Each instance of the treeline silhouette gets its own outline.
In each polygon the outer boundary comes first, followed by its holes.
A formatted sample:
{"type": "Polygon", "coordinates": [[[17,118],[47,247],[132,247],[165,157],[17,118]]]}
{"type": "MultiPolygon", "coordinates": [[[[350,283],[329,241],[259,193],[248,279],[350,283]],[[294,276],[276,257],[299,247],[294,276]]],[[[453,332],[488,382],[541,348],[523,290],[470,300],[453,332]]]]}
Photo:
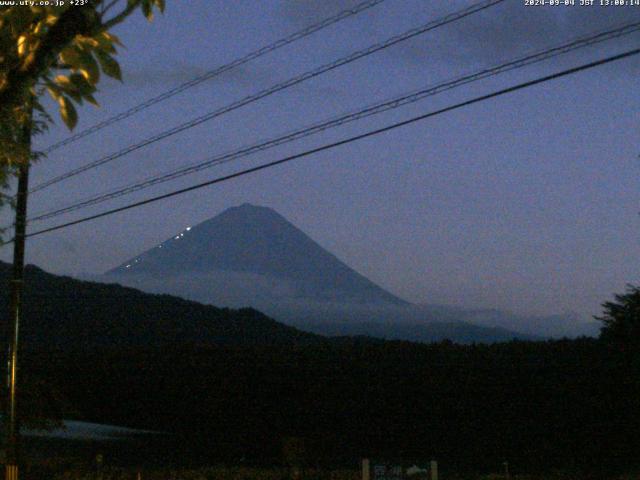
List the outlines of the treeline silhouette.
{"type": "Polygon", "coordinates": [[[209,464],[218,462],[272,464],[282,460],[282,447],[287,438],[300,438],[305,447],[305,461],[312,465],[354,464],[362,456],[401,462],[424,462],[435,457],[449,470],[496,471],[505,460],[517,471],[537,472],[560,468],[611,472],[637,468],[640,455],[638,433],[640,426],[640,370],[631,355],[609,349],[593,339],[514,343],[462,346],[446,343],[424,345],[400,342],[368,343],[343,341],[342,345],[133,349],[90,353],[34,352],[24,356],[24,374],[47,378],[78,411],[82,419],[170,432],[162,439],[173,446],[165,450],[163,461],[209,464]]]}
{"type": "MultiPolygon", "coordinates": [[[[21,329],[21,344],[28,349],[55,348],[78,351],[91,351],[98,348],[186,345],[273,345],[318,343],[324,341],[322,337],[284,325],[251,308],[235,310],[205,305],[168,295],[153,295],[115,284],[106,284],[77,280],[70,277],[52,275],[30,264],[25,271],[25,285],[21,329]]],[[[8,285],[10,265],[0,262],[0,286],[5,294],[0,296],[0,323],[8,325],[8,285]]]]}
{"type": "MultiPolygon", "coordinates": [[[[615,472],[640,471],[640,356],[636,348],[618,348],[590,338],[541,342],[515,341],[491,345],[423,344],[375,340],[365,337],[329,339],[287,327],[249,308],[237,311],[206,306],[164,295],[147,295],[132,289],[56,277],[31,266],[27,271],[21,357],[21,411],[33,417],[46,415],[149,429],[165,433],[145,438],[140,451],[149,457],[132,460],[172,465],[239,464],[270,465],[283,463],[283,447],[295,444],[302,462],[311,467],[353,465],[362,457],[420,464],[436,458],[444,471],[496,472],[506,460],[513,472],[540,472],[571,468],[600,479],[615,472]]],[[[6,280],[9,266],[0,263],[0,273],[6,280]]],[[[6,326],[6,304],[0,304],[6,326]]]]}

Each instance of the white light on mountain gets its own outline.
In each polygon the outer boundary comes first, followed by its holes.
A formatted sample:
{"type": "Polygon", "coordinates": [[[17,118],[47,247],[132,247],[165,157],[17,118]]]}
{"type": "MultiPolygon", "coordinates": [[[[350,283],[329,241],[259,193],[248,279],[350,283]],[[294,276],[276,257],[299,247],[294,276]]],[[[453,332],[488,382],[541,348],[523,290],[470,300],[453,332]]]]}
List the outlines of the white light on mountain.
{"type": "Polygon", "coordinates": [[[186,227],[186,231],[190,231],[191,229],[190,225],[189,227],[186,227]]]}
{"type": "Polygon", "coordinates": [[[176,239],[176,240],[180,238],[178,234],[174,239],[176,239]]]}
{"type": "Polygon", "coordinates": [[[129,268],[132,266],[129,264],[125,266],[127,267],[125,268],[129,268]]]}

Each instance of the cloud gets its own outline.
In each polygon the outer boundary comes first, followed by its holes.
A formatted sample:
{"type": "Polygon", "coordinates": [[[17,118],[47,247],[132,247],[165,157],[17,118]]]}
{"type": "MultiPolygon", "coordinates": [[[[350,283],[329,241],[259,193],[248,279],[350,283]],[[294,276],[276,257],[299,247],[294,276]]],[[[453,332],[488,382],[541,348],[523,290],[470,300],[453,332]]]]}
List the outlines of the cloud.
{"type": "Polygon", "coordinates": [[[510,58],[519,54],[557,44],[596,31],[608,29],[622,24],[640,20],[640,9],[627,7],[575,6],[552,7],[548,6],[525,6],[523,1],[510,0],[473,15],[439,31],[436,37],[436,44],[421,38],[405,50],[405,54],[420,62],[435,56],[441,59],[447,58],[467,63],[477,61],[493,63],[498,59],[510,58]]]}
{"type": "MultiPolygon", "coordinates": [[[[421,64],[434,61],[443,66],[459,66],[486,65],[513,58],[523,54],[563,43],[592,32],[604,30],[635,21],[640,21],[640,9],[632,7],[600,6],[598,0],[591,6],[580,6],[580,0],[575,0],[576,6],[525,6],[525,0],[507,0],[504,2],[404,43],[388,53],[395,60],[421,64]]],[[[301,27],[321,20],[340,11],[354,6],[360,0],[281,0],[280,11],[284,18],[301,27]]],[[[419,2],[411,2],[410,8],[415,17],[414,26],[456,11],[475,2],[470,0],[463,3],[457,2],[426,5],[419,2]]],[[[393,9],[408,8],[396,3],[388,5],[387,15],[401,12],[393,9]]],[[[369,28],[373,38],[378,38],[373,22],[369,28]]],[[[622,45],[622,40],[612,40],[609,44],[622,45]]],[[[373,14],[377,14],[378,9],[372,9],[373,14]]],[[[636,39],[640,39],[640,34],[634,34],[636,39]]]]}

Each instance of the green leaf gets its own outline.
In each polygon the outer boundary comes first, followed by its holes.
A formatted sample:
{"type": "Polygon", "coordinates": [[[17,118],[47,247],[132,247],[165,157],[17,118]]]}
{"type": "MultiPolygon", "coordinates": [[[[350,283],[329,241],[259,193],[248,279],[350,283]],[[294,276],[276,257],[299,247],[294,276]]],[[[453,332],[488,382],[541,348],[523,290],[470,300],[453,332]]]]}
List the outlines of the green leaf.
{"type": "Polygon", "coordinates": [[[69,46],[63,50],[59,55],[59,58],[62,63],[71,67],[72,68],[78,68],[82,61],[79,50],[72,46],[69,46]]]}
{"type": "Polygon", "coordinates": [[[155,0],[155,3],[161,13],[164,13],[165,9],[165,0],[155,0]]]}
{"type": "Polygon", "coordinates": [[[118,63],[112,56],[107,53],[100,51],[95,52],[103,72],[108,76],[116,79],[122,81],[121,69],[118,63]]]}
{"type": "Polygon", "coordinates": [[[142,0],[142,4],[141,5],[143,14],[147,18],[148,22],[153,20],[153,12],[151,0],[142,0]]]}
{"type": "Polygon", "coordinates": [[[85,78],[82,74],[76,73],[72,73],[69,77],[70,82],[74,85],[75,88],[82,92],[88,91],[92,94],[96,89],[96,87],[90,84],[85,78]]]}
{"type": "Polygon", "coordinates": [[[70,97],[77,103],[82,106],[83,100],[83,99],[79,92],[75,90],[65,90],[65,93],[70,97]]]}
{"type": "Polygon", "coordinates": [[[117,53],[116,49],[114,46],[114,41],[107,36],[102,33],[93,38],[98,42],[98,48],[106,53],[113,54],[117,53]]]}
{"type": "Polygon", "coordinates": [[[85,96],[93,93],[97,90],[95,86],[91,84],[80,74],[74,73],[69,76],[70,79],[75,88],[81,95],[85,96]]]}
{"type": "MultiPolygon", "coordinates": [[[[89,90],[87,87],[92,88],[81,74],[74,74],[70,76],[58,75],[55,79],[55,88],[57,88],[60,94],[64,93],[73,99],[77,103],[82,105],[83,97],[86,93],[93,93],[93,90],[89,90]]],[[[48,83],[51,87],[51,82],[48,83]]]]}
{"type": "Polygon", "coordinates": [[[98,107],[100,106],[96,99],[94,98],[92,94],[84,94],[84,99],[95,106],[98,107]]]}
{"type": "Polygon", "coordinates": [[[89,83],[94,85],[98,83],[100,76],[100,70],[96,61],[91,53],[87,52],[82,52],[80,55],[80,65],[78,66],[78,70],[89,83]]]}
{"type": "Polygon", "coordinates": [[[61,91],[60,87],[52,83],[48,83],[47,88],[47,90],[52,98],[58,102],[61,95],[61,91]]]}
{"type": "Polygon", "coordinates": [[[62,75],[58,75],[54,80],[57,85],[64,89],[75,88],[72,83],[72,82],[68,76],[62,75]]]}
{"type": "Polygon", "coordinates": [[[69,129],[73,130],[77,123],[78,117],[75,107],[70,99],[64,96],[60,96],[58,100],[61,116],[63,120],[69,129]]]}
{"type": "Polygon", "coordinates": [[[29,8],[14,8],[9,11],[7,18],[9,24],[8,26],[14,32],[24,31],[34,19],[35,15],[29,8]]]}
{"type": "Polygon", "coordinates": [[[113,44],[118,45],[122,47],[124,47],[124,45],[116,35],[112,33],[108,32],[103,32],[99,34],[99,35],[103,37],[107,40],[113,44]]]}

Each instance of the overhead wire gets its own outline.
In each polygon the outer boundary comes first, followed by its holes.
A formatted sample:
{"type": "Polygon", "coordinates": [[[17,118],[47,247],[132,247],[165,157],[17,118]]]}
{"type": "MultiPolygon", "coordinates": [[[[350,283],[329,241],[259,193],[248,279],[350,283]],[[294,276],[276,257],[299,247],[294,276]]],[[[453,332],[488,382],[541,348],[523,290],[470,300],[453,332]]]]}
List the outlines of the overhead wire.
{"type": "Polygon", "coordinates": [[[314,24],[249,53],[228,63],[210,70],[192,79],[147,100],[137,105],[51,145],[43,149],[43,153],[48,154],[60,148],[99,131],[109,126],[132,116],[152,106],[168,99],[213,78],[258,58],[299,40],[350,17],[351,17],[371,8],[387,0],[367,0],[314,24]]]}
{"type": "Polygon", "coordinates": [[[296,76],[238,100],[228,105],[166,130],[125,148],[45,181],[32,188],[29,193],[35,193],[58,183],[122,157],[130,153],[189,129],[254,102],[355,61],[432,30],[459,20],[489,8],[506,0],[484,0],[472,5],[394,36],[324,65],[296,76]]]}
{"type": "Polygon", "coordinates": [[[88,207],[129,194],[193,173],[225,163],[302,138],[351,122],[419,101],[428,97],[483,79],[537,63],[573,51],[636,32],[640,30],[640,22],[632,22],[610,29],[589,34],[559,45],[522,56],[516,59],[442,82],[432,86],[368,106],[355,112],[341,115],[283,135],[229,152],[217,155],[206,160],[150,177],[106,193],[99,194],[66,206],[35,215],[29,222],[34,222],[54,218],[60,215],[88,207]]]}
{"type": "Polygon", "coordinates": [[[32,237],[55,231],[149,204],[236,178],[312,155],[406,126],[430,118],[507,94],[590,69],[634,56],[640,54],[640,47],[628,51],[557,72],[483,95],[398,122],[360,134],[314,148],[267,163],[200,183],[184,188],[136,202],[79,219],[29,233],[25,237],[32,237]]]}

